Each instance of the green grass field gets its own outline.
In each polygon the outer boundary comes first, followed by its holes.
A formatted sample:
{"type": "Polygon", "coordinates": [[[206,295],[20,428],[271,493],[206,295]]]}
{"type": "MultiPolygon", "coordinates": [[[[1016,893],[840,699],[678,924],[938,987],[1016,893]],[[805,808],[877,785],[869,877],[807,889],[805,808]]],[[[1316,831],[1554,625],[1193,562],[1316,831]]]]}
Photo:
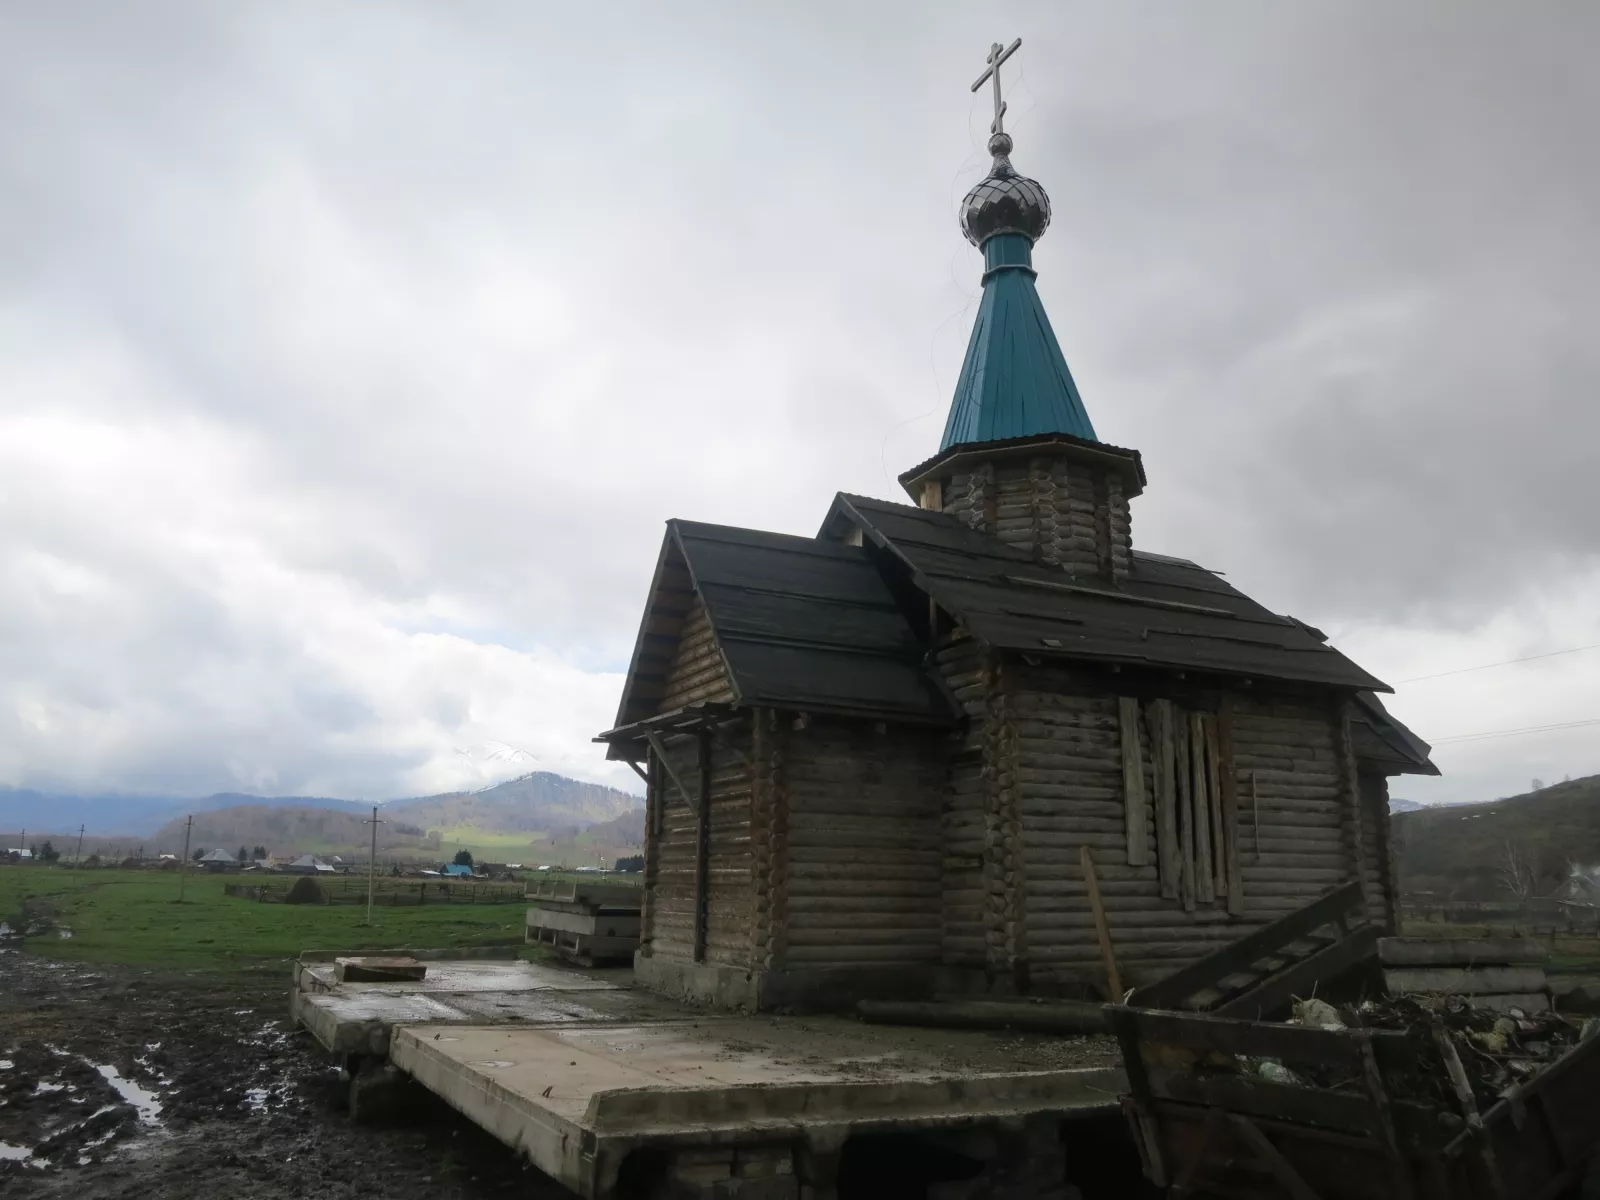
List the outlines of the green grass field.
{"type": "Polygon", "coordinates": [[[458,826],[438,830],[442,852],[448,861],[458,847],[470,850],[476,858],[499,860],[508,856],[515,861],[519,855],[533,855],[537,843],[548,842],[548,835],[541,833],[517,832],[510,833],[486,831],[473,826],[458,826]]]}
{"type": "Polygon", "coordinates": [[[0,869],[0,920],[13,921],[27,897],[47,897],[57,910],[60,930],[70,930],[70,939],[55,932],[26,942],[26,951],[57,959],[195,969],[244,969],[290,958],[304,950],[365,950],[404,946],[431,947],[471,946],[522,940],[526,908],[520,900],[512,903],[375,908],[373,926],[366,925],[365,906],[261,904],[223,895],[224,876],[188,875],[181,905],[177,873],[111,870],[76,871],[63,867],[17,866],[0,869]]]}

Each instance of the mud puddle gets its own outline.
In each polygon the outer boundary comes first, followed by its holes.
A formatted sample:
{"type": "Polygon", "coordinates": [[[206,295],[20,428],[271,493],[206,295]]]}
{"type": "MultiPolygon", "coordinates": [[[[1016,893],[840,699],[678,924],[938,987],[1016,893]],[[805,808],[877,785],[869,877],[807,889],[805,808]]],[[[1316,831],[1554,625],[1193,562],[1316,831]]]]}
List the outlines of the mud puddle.
{"type": "Polygon", "coordinates": [[[50,962],[32,952],[59,943],[51,917],[34,910],[6,922],[11,929],[32,928],[25,951],[15,935],[0,944],[0,1196],[8,1200],[204,1200],[318,1196],[320,1200],[367,1197],[401,1200],[465,1200],[477,1197],[565,1198],[571,1195],[442,1105],[430,1105],[408,1124],[354,1125],[343,1112],[339,1070],[305,1034],[294,1033],[285,1018],[288,963],[269,971],[225,976],[50,962]]]}

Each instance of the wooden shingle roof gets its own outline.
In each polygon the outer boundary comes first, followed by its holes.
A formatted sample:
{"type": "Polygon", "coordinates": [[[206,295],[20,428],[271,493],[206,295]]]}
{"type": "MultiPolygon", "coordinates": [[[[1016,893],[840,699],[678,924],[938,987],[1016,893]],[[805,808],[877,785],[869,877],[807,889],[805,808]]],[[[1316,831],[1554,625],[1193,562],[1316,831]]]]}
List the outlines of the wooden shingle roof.
{"type": "Polygon", "coordinates": [[[696,593],[704,604],[732,684],[735,705],[768,705],[802,711],[845,713],[878,718],[942,723],[953,720],[956,712],[924,665],[926,651],[864,549],[839,543],[733,527],[671,520],[615,725],[620,729],[657,714],[652,689],[670,653],[671,621],[696,593]]]}
{"type": "Polygon", "coordinates": [[[822,531],[826,537],[848,524],[859,525],[868,541],[905,563],[914,584],[979,638],[996,647],[1044,655],[1336,686],[1367,691],[1392,690],[1326,643],[1320,633],[1293,618],[1272,613],[1213,573],[1185,560],[1134,551],[1129,579],[1119,588],[1071,576],[943,513],[841,493],[822,531]]]}

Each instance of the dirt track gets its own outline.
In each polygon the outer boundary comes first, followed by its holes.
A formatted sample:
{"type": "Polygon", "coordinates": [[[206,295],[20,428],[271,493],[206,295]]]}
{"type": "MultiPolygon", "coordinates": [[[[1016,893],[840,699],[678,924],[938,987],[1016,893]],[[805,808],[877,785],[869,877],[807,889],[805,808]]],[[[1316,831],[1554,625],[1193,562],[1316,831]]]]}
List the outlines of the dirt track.
{"type": "Polygon", "coordinates": [[[284,1018],[287,969],[225,977],[58,964],[18,951],[14,940],[0,943],[0,1197],[108,1200],[113,1197],[166,1198],[377,1197],[393,1200],[495,1197],[571,1197],[569,1193],[515,1159],[505,1148],[440,1105],[406,1126],[356,1126],[343,1114],[339,1074],[304,1034],[291,1034],[284,1018]]]}

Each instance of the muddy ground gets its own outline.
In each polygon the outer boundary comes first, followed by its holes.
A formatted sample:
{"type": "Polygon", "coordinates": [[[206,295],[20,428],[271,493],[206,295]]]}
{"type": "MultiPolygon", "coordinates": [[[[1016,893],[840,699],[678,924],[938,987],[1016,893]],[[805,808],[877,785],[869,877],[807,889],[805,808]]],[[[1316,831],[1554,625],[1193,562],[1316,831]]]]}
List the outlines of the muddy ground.
{"type": "Polygon", "coordinates": [[[340,1075],[306,1034],[290,1032],[286,1018],[288,967],[225,976],[53,963],[38,955],[36,938],[24,954],[13,936],[0,941],[0,1198],[108,1200],[115,1197],[170,1198],[383,1197],[387,1200],[451,1200],[500,1196],[570,1198],[572,1194],[515,1158],[506,1148],[435,1101],[405,1124],[356,1125],[343,1113],[340,1075]]]}

